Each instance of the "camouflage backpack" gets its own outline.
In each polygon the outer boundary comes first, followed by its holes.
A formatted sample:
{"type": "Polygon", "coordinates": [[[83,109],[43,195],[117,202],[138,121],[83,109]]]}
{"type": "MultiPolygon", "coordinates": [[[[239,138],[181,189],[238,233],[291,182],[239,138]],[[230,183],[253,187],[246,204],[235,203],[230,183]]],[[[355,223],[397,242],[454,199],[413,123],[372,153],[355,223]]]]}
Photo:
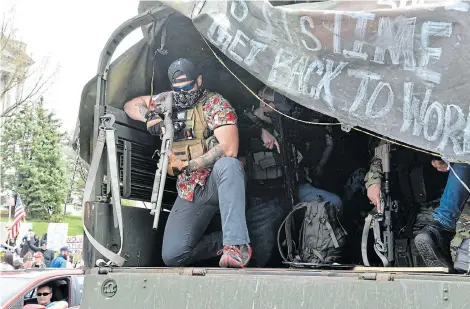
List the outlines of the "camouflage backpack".
{"type": "Polygon", "coordinates": [[[334,205],[318,196],[313,201],[300,203],[294,207],[284,220],[278,232],[278,244],[280,253],[285,262],[292,263],[314,264],[318,265],[325,264],[331,264],[340,261],[347,234],[340,222],[338,218],[338,211],[334,205]],[[300,222],[299,218],[295,218],[294,214],[299,213],[301,209],[305,209],[300,228],[295,229],[298,238],[298,242],[293,241],[294,225],[296,221],[300,222]],[[285,231],[287,250],[287,257],[284,255],[281,244],[281,231],[285,225],[285,231]]]}

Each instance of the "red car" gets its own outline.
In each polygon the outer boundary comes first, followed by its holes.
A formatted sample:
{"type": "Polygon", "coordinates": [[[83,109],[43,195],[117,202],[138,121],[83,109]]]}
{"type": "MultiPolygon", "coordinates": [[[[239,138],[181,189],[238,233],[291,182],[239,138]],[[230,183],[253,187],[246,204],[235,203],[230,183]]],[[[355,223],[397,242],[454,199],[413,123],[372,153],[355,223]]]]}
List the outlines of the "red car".
{"type": "Polygon", "coordinates": [[[0,303],[1,309],[21,309],[26,305],[37,304],[36,293],[36,288],[45,283],[51,283],[53,294],[51,301],[67,301],[70,308],[79,308],[82,298],[84,274],[82,269],[28,269],[26,270],[2,271],[0,278],[0,303]]]}

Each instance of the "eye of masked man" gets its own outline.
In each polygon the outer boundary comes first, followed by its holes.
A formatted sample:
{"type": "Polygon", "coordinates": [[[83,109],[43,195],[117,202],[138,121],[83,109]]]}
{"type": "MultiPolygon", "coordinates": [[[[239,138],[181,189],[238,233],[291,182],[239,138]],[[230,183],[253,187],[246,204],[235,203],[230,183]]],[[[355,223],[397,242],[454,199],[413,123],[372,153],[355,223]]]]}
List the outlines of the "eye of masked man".
{"type": "Polygon", "coordinates": [[[238,151],[238,138],[237,115],[227,100],[217,93],[208,90],[203,87],[203,76],[196,71],[196,67],[190,60],[181,58],[172,63],[168,70],[168,76],[173,90],[153,96],[141,96],[126,103],[124,109],[130,118],[147,123],[148,131],[153,135],[159,135],[164,132],[161,106],[167,95],[171,95],[173,100],[173,113],[174,139],[169,159],[169,174],[177,176],[177,186],[178,196],[172,209],[165,227],[162,252],[163,260],[167,266],[181,267],[222,254],[219,264],[222,267],[245,267],[251,258],[251,250],[245,216],[245,191],[244,172],[241,162],[236,159],[238,151]],[[203,235],[211,219],[219,209],[222,217],[222,232],[203,235]]]}

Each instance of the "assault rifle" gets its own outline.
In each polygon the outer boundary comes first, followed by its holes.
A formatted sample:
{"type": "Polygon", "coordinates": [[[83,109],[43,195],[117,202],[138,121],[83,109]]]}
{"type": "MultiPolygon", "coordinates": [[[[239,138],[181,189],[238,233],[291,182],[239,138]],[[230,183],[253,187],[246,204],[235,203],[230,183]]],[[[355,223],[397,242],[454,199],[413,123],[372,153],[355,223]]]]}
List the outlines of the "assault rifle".
{"type": "Polygon", "coordinates": [[[151,203],[151,212],[149,213],[154,214],[153,229],[157,230],[161,209],[162,201],[169,163],[169,157],[168,155],[172,148],[174,133],[174,128],[172,118],[173,106],[172,95],[167,95],[161,107],[164,116],[163,125],[165,131],[161,139],[161,149],[159,153],[159,161],[158,163],[152,190],[151,203]]]}
{"type": "MultiPolygon", "coordinates": [[[[276,114],[273,118],[273,123],[276,130],[279,131],[279,136],[277,136],[278,142],[280,146],[280,153],[283,166],[283,173],[287,199],[293,208],[297,200],[296,193],[296,184],[299,179],[298,170],[298,163],[295,149],[289,139],[285,137],[286,134],[285,121],[284,117],[276,114]]],[[[263,128],[263,121],[251,111],[245,109],[244,115],[253,122],[256,128],[263,128]]]]}
{"type": "Polygon", "coordinates": [[[286,136],[286,131],[285,120],[284,116],[278,115],[276,119],[278,126],[279,133],[278,140],[281,150],[281,159],[283,163],[284,169],[285,188],[286,190],[287,198],[292,207],[296,206],[297,198],[297,183],[299,180],[298,167],[297,152],[295,148],[291,142],[286,136]]]}
{"type": "Polygon", "coordinates": [[[374,250],[382,262],[384,267],[388,266],[395,260],[394,245],[393,222],[392,214],[397,211],[397,205],[395,201],[392,201],[390,189],[390,156],[390,143],[385,143],[375,148],[375,157],[381,159],[382,171],[384,176],[381,187],[380,197],[380,201],[383,211],[373,215],[369,215],[366,219],[363,232],[361,248],[364,264],[365,266],[370,266],[367,256],[367,239],[370,227],[373,226],[374,240],[374,250]]]}

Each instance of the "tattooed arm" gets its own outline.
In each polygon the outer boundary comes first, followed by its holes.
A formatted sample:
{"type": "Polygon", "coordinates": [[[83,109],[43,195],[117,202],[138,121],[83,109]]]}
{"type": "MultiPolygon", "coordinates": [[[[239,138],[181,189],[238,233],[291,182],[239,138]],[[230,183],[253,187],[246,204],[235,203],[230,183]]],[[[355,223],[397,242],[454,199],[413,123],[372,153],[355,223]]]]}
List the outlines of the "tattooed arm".
{"type": "Polygon", "coordinates": [[[217,160],[223,157],[237,157],[238,151],[239,140],[238,135],[238,129],[236,125],[225,125],[215,129],[214,134],[217,139],[219,144],[210,150],[205,154],[199,157],[192,160],[188,163],[188,170],[190,171],[203,170],[214,165],[217,160]]]}
{"type": "Polygon", "coordinates": [[[124,110],[130,118],[138,121],[145,122],[146,122],[145,114],[148,112],[150,103],[150,96],[141,96],[128,101],[124,106],[124,110]]]}

